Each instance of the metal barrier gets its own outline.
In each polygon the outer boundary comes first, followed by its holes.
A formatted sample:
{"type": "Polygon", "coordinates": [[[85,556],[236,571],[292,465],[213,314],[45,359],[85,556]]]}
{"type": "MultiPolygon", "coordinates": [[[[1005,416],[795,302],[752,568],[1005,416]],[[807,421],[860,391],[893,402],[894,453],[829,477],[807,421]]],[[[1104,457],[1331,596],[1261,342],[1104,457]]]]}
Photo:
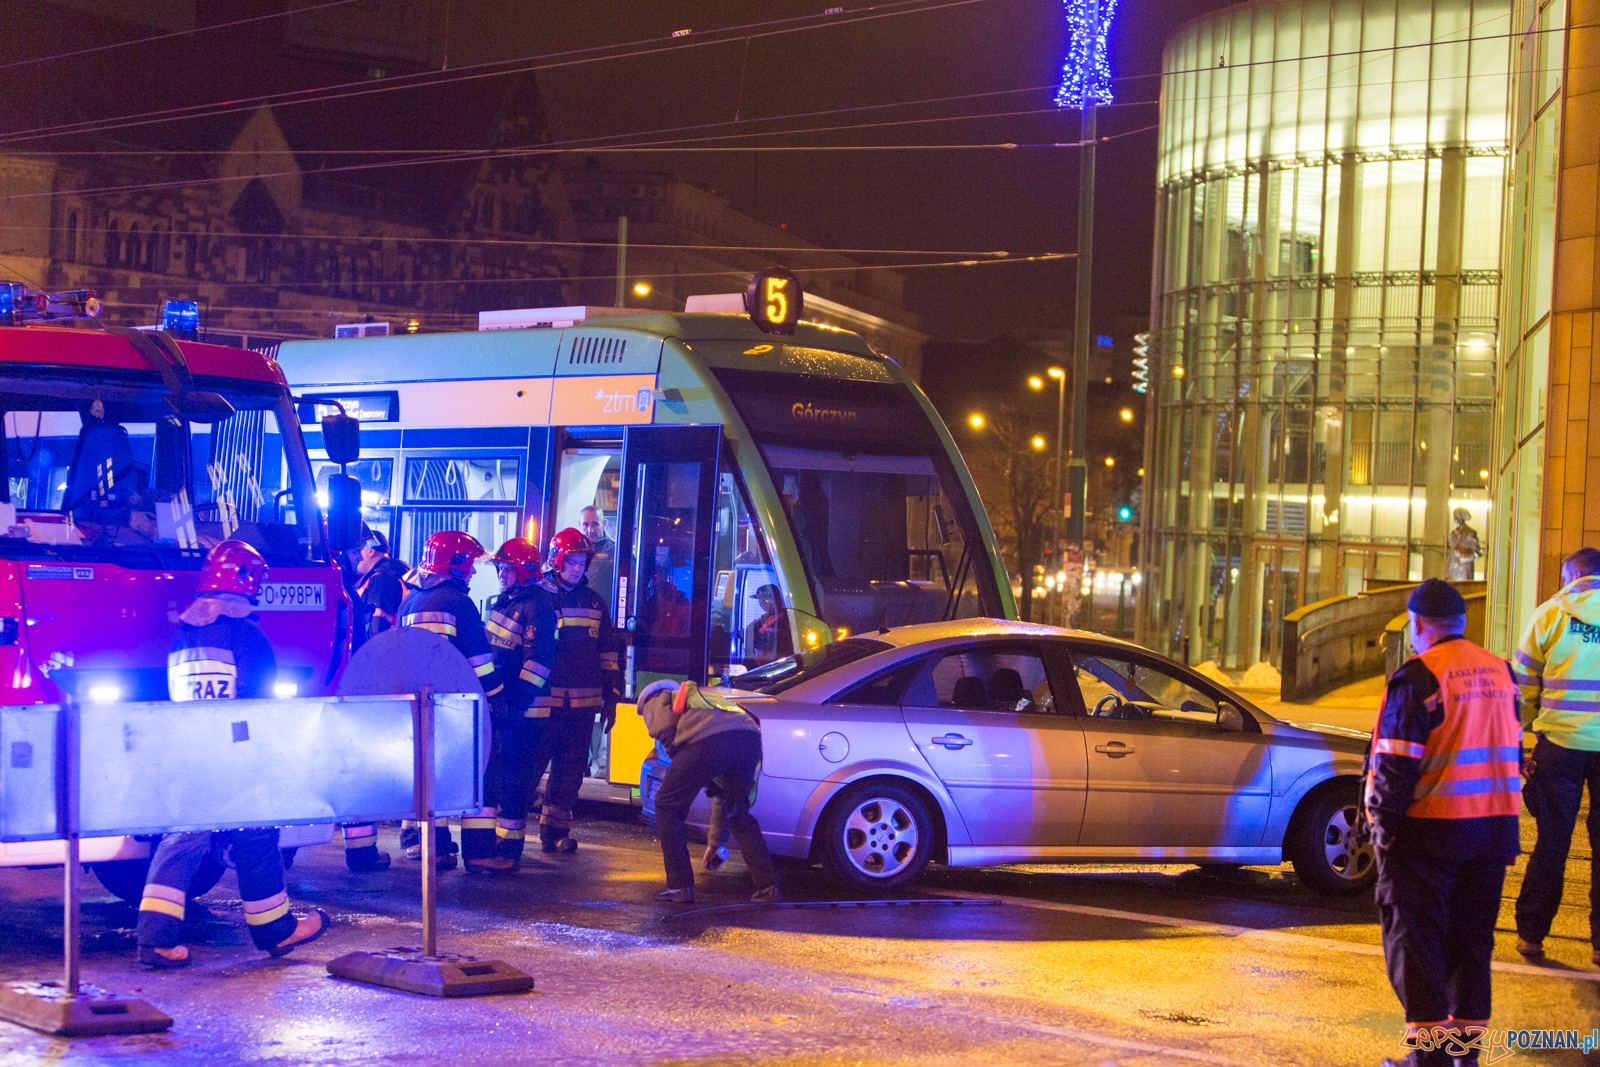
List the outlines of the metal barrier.
{"type": "MultiPolygon", "coordinates": [[[[80,983],[79,965],[80,837],[237,829],[416,817],[428,826],[434,817],[474,813],[481,805],[490,741],[487,707],[481,692],[435,694],[425,685],[419,694],[209,702],[0,707],[0,841],[65,840],[67,852],[64,882],[65,967],[62,982],[0,983],[0,1017],[61,1037],[157,1031],[173,1022],[148,1004],[80,983]]],[[[378,954],[380,965],[363,971],[358,961],[341,976],[446,996],[530,990],[533,979],[503,963],[438,954],[433,863],[423,863],[423,947],[378,954]],[[405,952],[412,956],[394,981],[391,957],[405,952]]],[[[444,639],[420,633],[392,642],[391,654],[444,639]]],[[[422,835],[430,853],[432,834],[422,835]]]]}
{"type": "MultiPolygon", "coordinates": [[[[1339,596],[1312,603],[1285,616],[1282,622],[1281,699],[1285,702],[1302,702],[1315,699],[1341,686],[1385,672],[1384,632],[1390,620],[1405,611],[1406,600],[1419,583],[1402,583],[1371,589],[1354,596],[1339,596]]],[[[1484,582],[1451,582],[1466,596],[1484,591],[1484,582]]]]}

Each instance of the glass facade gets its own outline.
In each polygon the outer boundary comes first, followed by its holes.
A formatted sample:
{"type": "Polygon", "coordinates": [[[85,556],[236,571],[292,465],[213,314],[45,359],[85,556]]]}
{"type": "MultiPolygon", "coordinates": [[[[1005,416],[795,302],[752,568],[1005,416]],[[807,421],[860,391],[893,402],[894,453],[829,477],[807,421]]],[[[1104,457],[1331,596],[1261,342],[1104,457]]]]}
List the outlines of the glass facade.
{"type": "MultiPolygon", "coordinates": [[[[1362,590],[1369,581],[1447,576],[1460,510],[1479,537],[1487,540],[1503,200],[1507,166],[1508,0],[1257,0],[1187,23],[1167,42],[1163,77],[1150,401],[1154,422],[1145,522],[1147,584],[1140,622],[1143,642],[1177,656],[1234,667],[1279,660],[1280,619],[1305,603],[1362,590]]],[[[1463,565],[1482,578],[1484,560],[1467,558],[1463,565]]]]}
{"type": "Polygon", "coordinates": [[[1542,493],[1544,488],[1546,409],[1556,237],[1556,202],[1561,115],[1561,61],[1566,0],[1519,0],[1515,5],[1510,109],[1512,149],[1504,241],[1505,284],[1502,290],[1500,392],[1495,412],[1494,471],[1495,528],[1490,550],[1486,645],[1508,656],[1538,603],[1542,493]]]}

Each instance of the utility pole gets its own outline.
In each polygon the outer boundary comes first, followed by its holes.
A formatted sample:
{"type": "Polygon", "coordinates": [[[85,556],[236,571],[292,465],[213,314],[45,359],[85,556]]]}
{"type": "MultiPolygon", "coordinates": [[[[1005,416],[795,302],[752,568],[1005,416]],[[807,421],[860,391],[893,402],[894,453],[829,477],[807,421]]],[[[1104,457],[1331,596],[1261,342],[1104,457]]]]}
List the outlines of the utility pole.
{"type": "Polygon", "coordinates": [[[619,215],[618,224],[615,308],[626,308],[627,249],[628,233],[628,217],[619,215]]]}
{"type": "Polygon", "coordinates": [[[1067,490],[1071,499],[1071,511],[1067,521],[1067,542],[1081,546],[1085,532],[1087,467],[1086,458],[1087,389],[1089,373],[1089,357],[1092,341],[1090,319],[1092,272],[1095,169],[1096,107],[1089,101],[1081,110],[1079,217],[1077,263],[1074,355],[1072,441],[1067,490]]]}

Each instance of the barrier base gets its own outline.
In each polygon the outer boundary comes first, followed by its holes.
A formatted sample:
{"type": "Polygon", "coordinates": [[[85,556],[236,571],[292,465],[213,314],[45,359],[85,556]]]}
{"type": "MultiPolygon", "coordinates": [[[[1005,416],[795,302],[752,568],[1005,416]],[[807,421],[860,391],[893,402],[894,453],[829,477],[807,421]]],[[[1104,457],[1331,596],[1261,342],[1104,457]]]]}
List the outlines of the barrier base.
{"type": "Polygon", "coordinates": [[[504,962],[446,953],[430,956],[415,948],[395,948],[377,952],[353,952],[329,961],[326,969],[335,977],[436,997],[449,998],[532,992],[534,978],[504,962]]]}
{"type": "Polygon", "coordinates": [[[83,983],[76,997],[68,997],[58,982],[0,982],[0,1018],[46,1034],[65,1037],[90,1037],[107,1035],[163,1032],[172,1027],[174,1020],[143,1000],[125,996],[83,983]]]}

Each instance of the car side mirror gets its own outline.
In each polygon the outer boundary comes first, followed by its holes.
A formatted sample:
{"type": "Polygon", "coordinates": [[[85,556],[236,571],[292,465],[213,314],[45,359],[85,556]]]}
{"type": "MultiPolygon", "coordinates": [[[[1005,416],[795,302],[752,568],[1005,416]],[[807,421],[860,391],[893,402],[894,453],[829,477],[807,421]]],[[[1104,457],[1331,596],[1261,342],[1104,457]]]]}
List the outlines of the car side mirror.
{"type": "Polygon", "coordinates": [[[339,412],[324,417],[320,420],[322,429],[324,451],[332,462],[344,466],[360,459],[360,422],[353,417],[339,412]]]}
{"type": "Polygon", "coordinates": [[[1243,732],[1245,728],[1245,720],[1244,713],[1237,707],[1224,701],[1219,707],[1218,714],[1218,728],[1232,732],[1243,732]]]}

